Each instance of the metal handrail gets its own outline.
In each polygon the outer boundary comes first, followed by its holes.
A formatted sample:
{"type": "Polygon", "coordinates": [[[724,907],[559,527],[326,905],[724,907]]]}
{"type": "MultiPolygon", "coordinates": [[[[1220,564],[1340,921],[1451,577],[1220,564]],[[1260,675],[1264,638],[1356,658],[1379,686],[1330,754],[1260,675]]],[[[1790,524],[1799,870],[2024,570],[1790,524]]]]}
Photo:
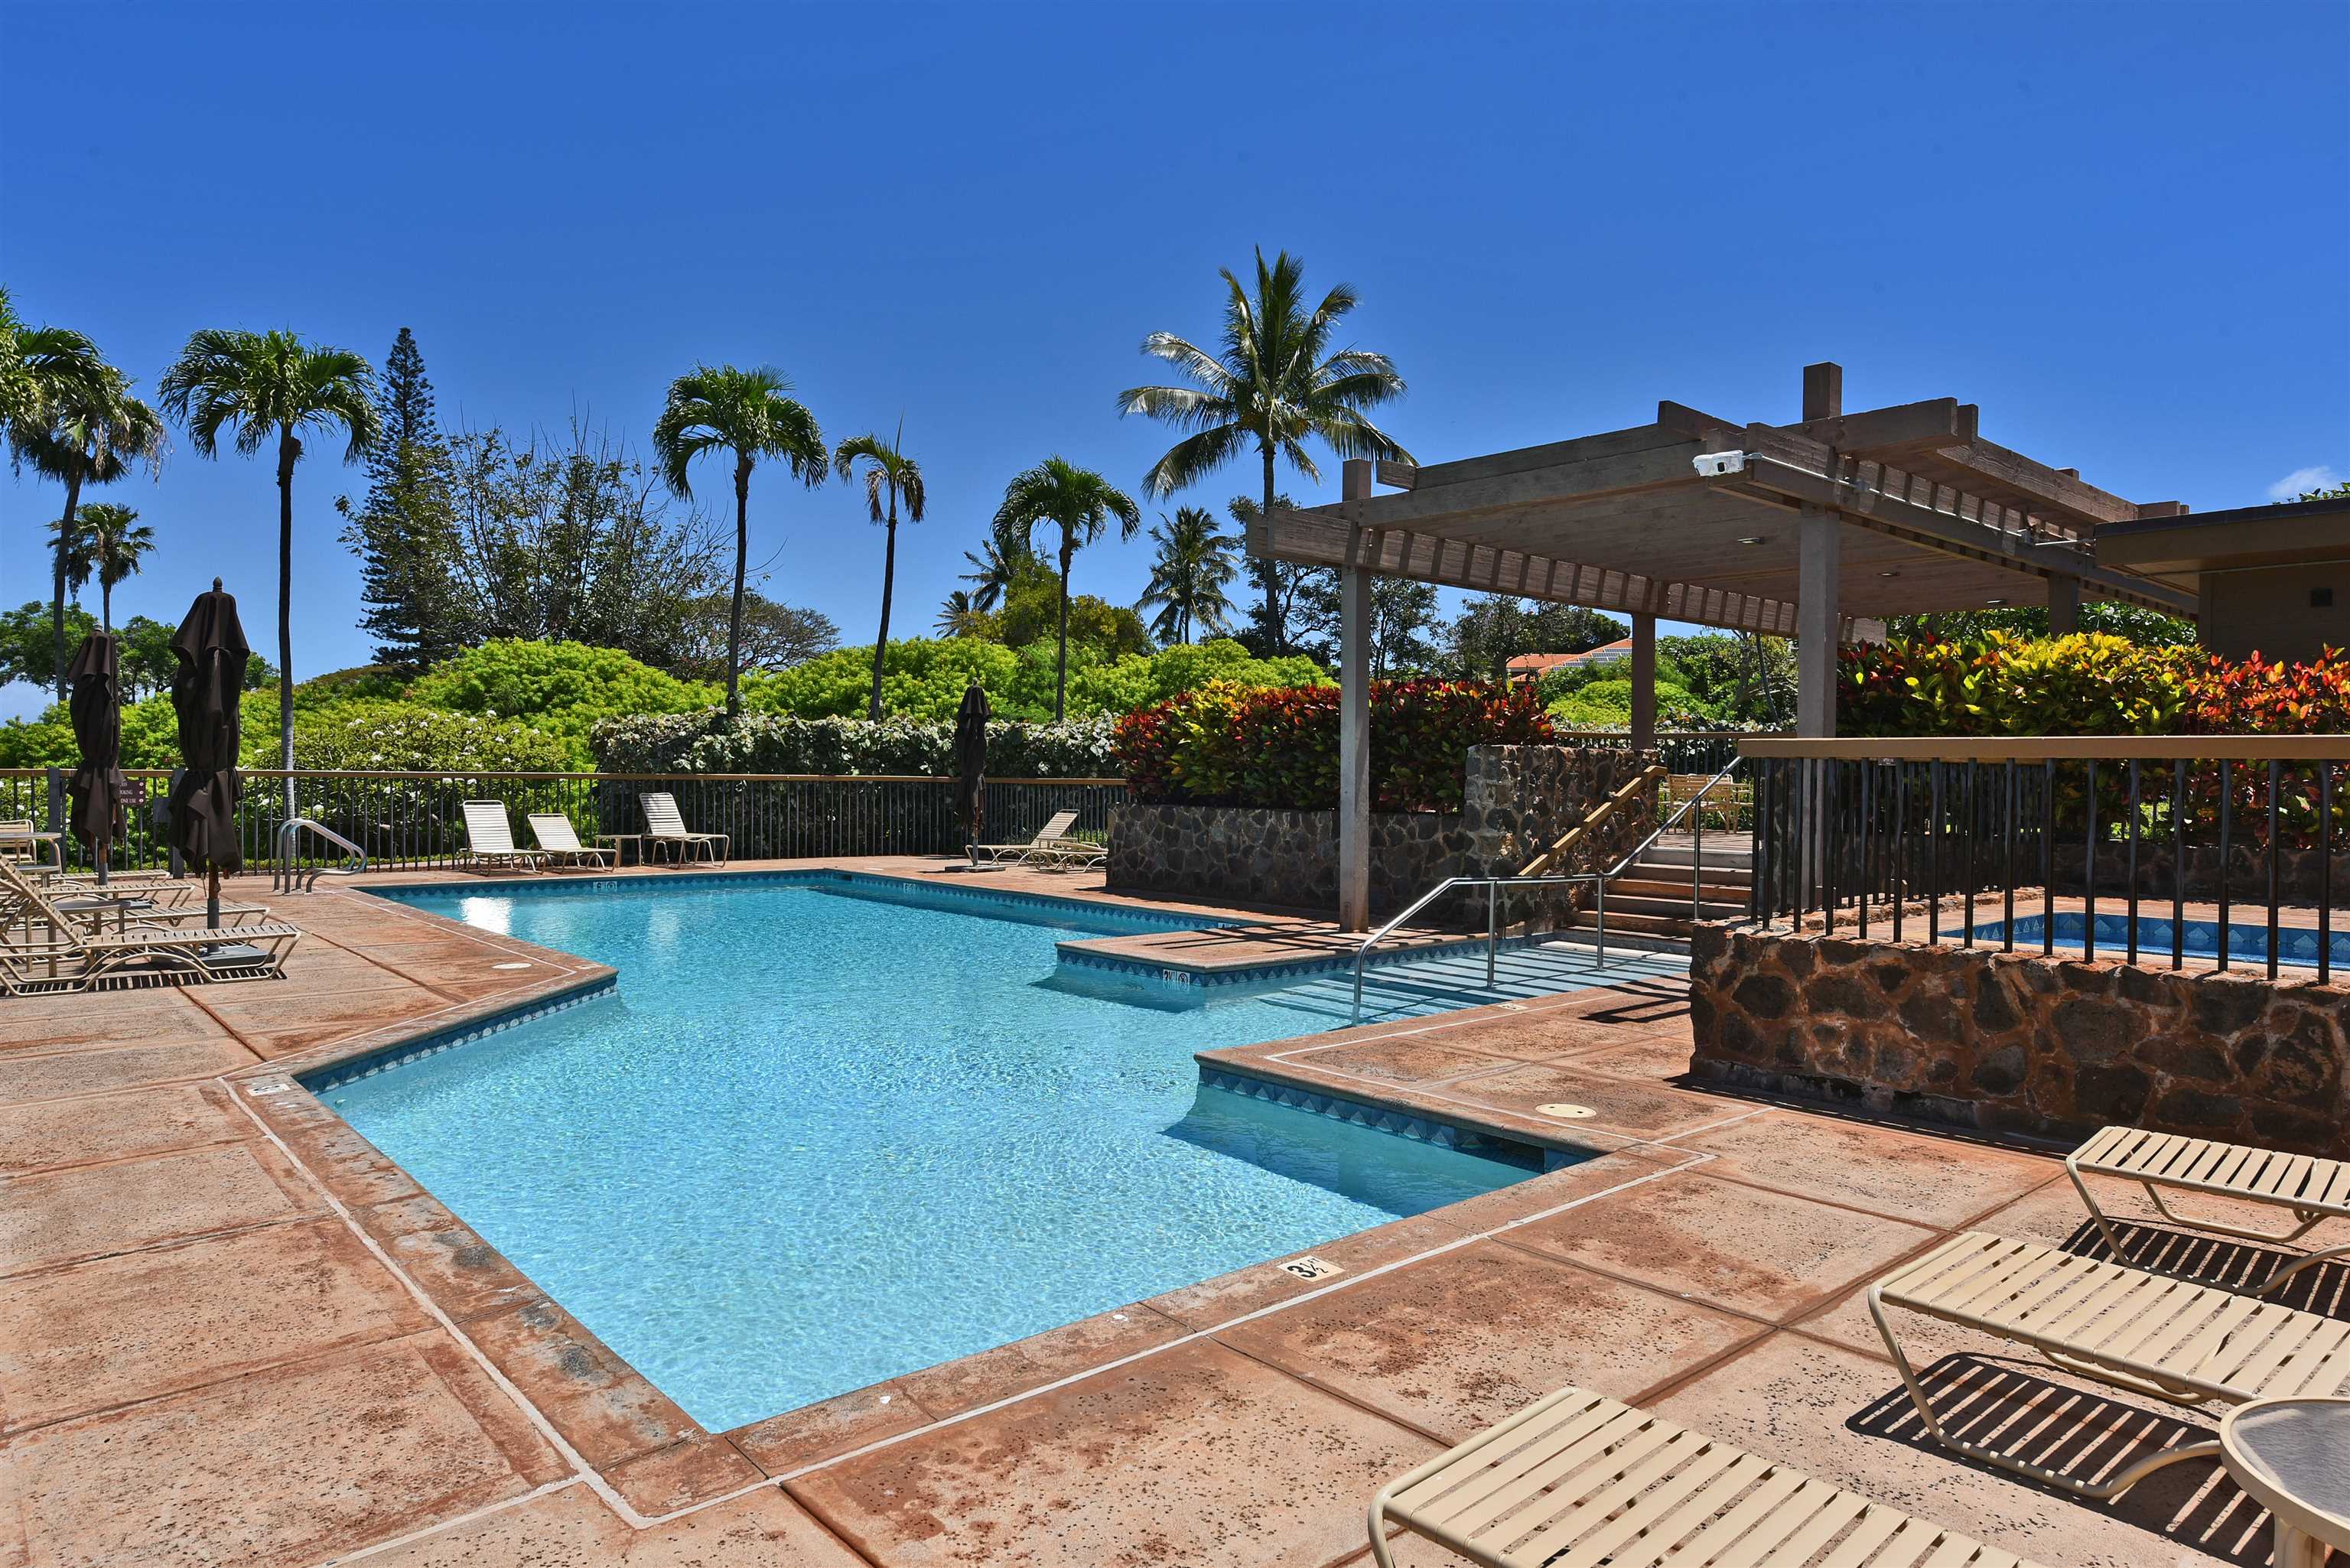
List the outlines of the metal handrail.
{"type": "Polygon", "coordinates": [[[1605,874],[1612,877],[1620,875],[1677,823],[1702,802],[1705,796],[1739,769],[1746,760],[1742,755],[1707,781],[1672,816],[1662,823],[1605,874]]]}
{"type": "MultiPolygon", "coordinates": [[[[1742,754],[1707,781],[1669,819],[1665,820],[1640,843],[1604,874],[1610,878],[1620,876],[1682,817],[1695,811],[1714,788],[1730,778],[1747,760],[1742,754]]],[[[1690,905],[1692,923],[1700,919],[1702,907],[1702,813],[1692,818],[1691,900],[1690,905]]],[[[1599,917],[1599,940],[1604,945],[1604,905],[1599,917]]]]}
{"type": "Polygon", "coordinates": [[[314,891],[317,877],[329,872],[346,877],[366,871],[369,855],[361,846],[312,818],[297,816],[287,820],[277,830],[272,884],[272,892],[304,893],[314,891]],[[305,828],[348,852],[344,864],[336,867],[317,866],[310,867],[307,886],[301,885],[302,868],[295,859],[295,846],[300,832],[305,828]]]}
{"type": "Polygon", "coordinates": [[[1486,984],[1489,989],[1495,985],[1498,947],[1498,890],[1503,887],[1563,885],[1586,881],[1595,883],[1602,924],[1596,950],[1596,965],[1603,969],[1607,962],[1604,930],[1604,881],[1595,873],[1528,877],[1453,877],[1439,884],[1380,928],[1367,935],[1357,947],[1353,964],[1353,993],[1351,1023],[1360,1023],[1365,967],[1369,955],[1376,946],[1439,897],[1459,887],[1484,887],[1488,894],[1486,984]]]}

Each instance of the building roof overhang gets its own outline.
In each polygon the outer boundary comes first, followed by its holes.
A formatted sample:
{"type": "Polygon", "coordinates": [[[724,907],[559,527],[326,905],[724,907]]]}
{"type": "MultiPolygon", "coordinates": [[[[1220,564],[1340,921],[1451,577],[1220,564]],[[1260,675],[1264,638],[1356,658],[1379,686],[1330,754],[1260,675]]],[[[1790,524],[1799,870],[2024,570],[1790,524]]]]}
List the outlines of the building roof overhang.
{"type": "Polygon", "coordinates": [[[2188,593],[2196,593],[2203,576],[2282,566],[2350,564],[2350,501],[2330,499],[2143,520],[2112,525],[2098,534],[2095,549],[2100,562],[2135,571],[2188,593]]]}

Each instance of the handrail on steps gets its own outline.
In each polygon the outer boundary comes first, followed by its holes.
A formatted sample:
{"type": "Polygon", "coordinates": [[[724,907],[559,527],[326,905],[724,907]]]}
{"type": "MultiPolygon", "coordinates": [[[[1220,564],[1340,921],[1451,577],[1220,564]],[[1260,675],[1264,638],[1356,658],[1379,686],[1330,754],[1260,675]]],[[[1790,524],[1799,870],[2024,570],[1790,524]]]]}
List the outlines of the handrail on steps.
{"type": "MultiPolygon", "coordinates": [[[[1621,875],[1679,821],[1693,813],[1715,787],[1728,780],[1747,759],[1740,755],[1700,787],[1681,806],[1603,875],[1611,879],[1621,875]]],[[[1702,813],[1691,818],[1693,839],[1691,867],[1692,876],[1691,919],[1695,921],[1702,906],[1702,813]]],[[[1601,917],[1601,940],[1604,943],[1604,911],[1601,917]]]]}
{"type": "Polygon", "coordinates": [[[1604,936],[1604,881],[1595,873],[1506,877],[1457,877],[1447,878],[1363,940],[1358,946],[1353,961],[1353,994],[1351,1023],[1360,1023],[1365,964],[1371,950],[1401,925],[1443,894],[1458,887],[1482,887],[1488,890],[1488,929],[1486,935],[1486,985],[1490,989],[1495,984],[1498,945],[1498,890],[1503,887],[1560,885],[1586,881],[1595,883],[1603,918],[1602,934],[1597,948],[1597,966],[1604,968],[1607,961],[1604,936]]]}
{"type": "Polygon", "coordinates": [[[1522,867],[1518,874],[1521,877],[1544,875],[1575,847],[1582,836],[1606,820],[1623,805],[1643,793],[1648,786],[1670,777],[1669,770],[1659,763],[1643,768],[1566,832],[1558,840],[1522,867]]]}
{"type": "Polygon", "coordinates": [[[356,875],[366,870],[369,857],[362,847],[313,818],[299,816],[288,819],[277,828],[272,885],[272,892],[304,893],[313,891],[319,876],[330,873],[341,876],[356,875]],[[295,853],[299,836],[305,828],[348,852],[343,863],[335,867],[317,866],[309,867],[307,886],[302,884],[303,868],[296,863],[295,853]]]}

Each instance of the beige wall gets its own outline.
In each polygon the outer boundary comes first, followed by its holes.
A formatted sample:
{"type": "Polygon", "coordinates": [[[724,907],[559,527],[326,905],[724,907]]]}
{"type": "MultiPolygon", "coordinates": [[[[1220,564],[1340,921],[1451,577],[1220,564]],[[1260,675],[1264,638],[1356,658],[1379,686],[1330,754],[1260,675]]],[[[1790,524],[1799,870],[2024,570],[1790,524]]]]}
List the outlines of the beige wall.
{"type": "Polygon", "coordinates": [[[2230,658],[2244,658],[2256,649],[2273,660],[2306,660],[2315,658],[2325,645],[2350,649],[2350,565],[2287,566],[2204,575],[2201,580],[2199,639],[2213,650],[2230,658]],[[2328,607],[2312,607],[2312,589],[2332,588],[2334,603],[2328,607]]]}

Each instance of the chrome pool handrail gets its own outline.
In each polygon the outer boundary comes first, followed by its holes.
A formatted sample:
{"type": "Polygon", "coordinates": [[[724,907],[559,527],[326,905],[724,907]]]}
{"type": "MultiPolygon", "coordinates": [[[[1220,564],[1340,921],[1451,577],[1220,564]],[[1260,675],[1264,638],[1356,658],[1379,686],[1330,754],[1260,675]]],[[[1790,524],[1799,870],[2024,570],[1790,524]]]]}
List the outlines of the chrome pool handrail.
{"type": "Polygon", "coordinates": [[[312,818],[298,815],[286,821],[277,829],[273,870],[272,891],[287,893],[314,891],[317,878],[327,873],[348,877],[366,871],[369,857],[361,846],[312,818]],[[344,864],[334,867],[319,866],[309,868],[308,886],[301,886],[302,870],[294,856],[300,831],[307,829],[348,852],[344,864]]]}
{"type": "Polygon", "coordinates": [[[1487,891],[1486,983],[1489,990],[1495,984],[1498,944],[1498,893],[1503,887],[1564,885],[1587,881],[1595,883],[1601,923],[1596,950],[1597,966],[1606,967],[1604,923],[1605,880],[1596,872],[1531,877],[1452,877],[1437,885],[1399,914],[1364,938],[1358,945],[1353,961],[1353,997],[1350,1024],[1360,1022],[1365,968],[1367,958],[1376,946],[1438,898],[1457,888],[1483,887],[1487,891]]]}

